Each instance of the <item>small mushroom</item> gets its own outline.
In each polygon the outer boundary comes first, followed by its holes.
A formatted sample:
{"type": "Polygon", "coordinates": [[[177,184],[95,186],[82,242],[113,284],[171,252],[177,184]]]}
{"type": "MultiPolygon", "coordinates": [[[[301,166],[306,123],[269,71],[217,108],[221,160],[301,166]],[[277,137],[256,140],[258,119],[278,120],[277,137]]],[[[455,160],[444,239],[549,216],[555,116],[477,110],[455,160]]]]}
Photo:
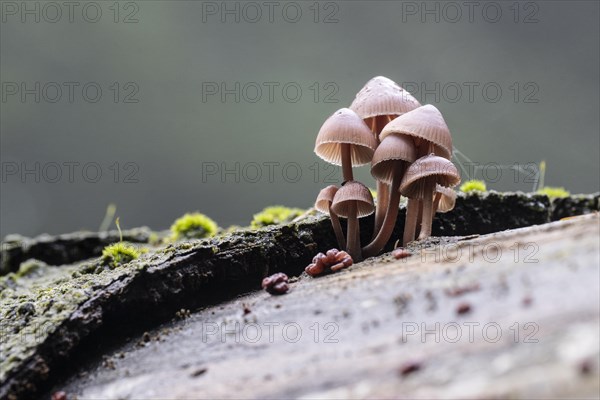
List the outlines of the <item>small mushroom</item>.
{"type": "Polygon", "coordinates": [[[403,135],[410,136],[415,142],[415,146],[417,150],[417,157],[421,157],[433,153],[438,156],[450,159],[452,154],[452,138],[447,125],[440,111],[434,105],[425,105],[406,113],[387,124],[384,128],[380,135],[380,141],[389,135],[403,135]]]}
{"type": "MultiPolygon", "coordinates": [[[[349,108],[354,111],[360,116],[371,129],[378,143],[380,143],[379,135],[386,124],[398,116],[402,115],[421,106],[419,102],[407,91],[391,80],[382,76],[377,76],[368,81],[362,89],[357,94],[355,99],[349,108]]],[[[388,207],[389,193],[389,187],[387,183],[378,180],[377,185],[377,203],[373,238],[381,228],[388,207]]]]}
{"type": "Polygon", "coordinates": [[[358,93],[350,108],[354,111],[370,126],[373,133],[378,135],[386,124],[397,116],[402,115],[421,106],[417,99],[393,81],[383,76],[377,76],[368,81],[358,93]]]}
{"type": "Polygon", "coordinates": [[[358,219],[373,213],[374,209],[373,198],[368,188],[359,182],[355,181],[350,181],[340,188],[335,195],[331,208],[337,215],[348,219],[347,234],[347,250],[354,261],[361,261],[360,231],[358,219]]]}
{"type": "Polygon", "coordinates": [[[337,111],[326,120],[322,126],[318,134],[314,151],[319,157],[332,164],[342,166],[343,176],[344,181],[349,181],[353,180],[352,167],[363,165],[371,161],[374,152],[377,145],[376,141],[368,127],[360,117],[353,111],[347,108],[344,108],[337,111]]]}
{"type": "Polygon", "coordinates": [[[334,230],[338,244],[338,245],[341,250],[345,250],[345,239],[338,216],[331,210],[331,205],[333,201],[334,197],[338,190],[338,188],[334,185],[330,185],[320,191],[315,203],[315,209],[322,213],[329,215],[331,220],[332,226],[334,230]]]}
{"type": "MultiPolygon", "coordinates": [[[[425,239],[431,235],[431,226],[433,218],[433,201],[434,193],[437,184],[447,187],[453,187],[460,183],[460,176],[457,169],[452,162],[444,158],[432,154],[420,158],[408,168],[403,178],[400,188],[401,193],[412,200],[416,199],[423,202],[423,210],[419,240],[425,239]]],[[[418,214],[418,208],[410,210],[407,211],[403,243],[405,245],[414,239],[418,214]]]]}
{"type": "Polygon", "coordinates": [[[375,152],[372,162],[371,173],[376,179],[389,185],[390,191],[390,196],[387,209],[383,223],[380,230],[376,234],[375,238],[368,245],[363,248],[363,253],[365,257],[373,256],[381,252],[391,235],[396,222],[401,195],[399,189],[404,174],[410,163],[414,162],[416,158],[416,154],[413,142],[409,137],[405,136],[388,135],[381,143],[375,152]]]}

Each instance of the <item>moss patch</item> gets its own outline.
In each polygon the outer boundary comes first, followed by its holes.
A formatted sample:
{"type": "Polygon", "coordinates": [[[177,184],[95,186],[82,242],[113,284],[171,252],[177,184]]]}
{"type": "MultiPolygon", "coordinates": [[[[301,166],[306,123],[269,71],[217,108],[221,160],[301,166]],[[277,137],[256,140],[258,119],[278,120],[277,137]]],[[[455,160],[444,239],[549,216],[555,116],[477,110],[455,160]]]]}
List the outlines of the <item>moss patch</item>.
{"type": "Polygon", "coordinates": [[[172,239],[174,240],[189,239],[201,239],[215,236],[218,230],[218,224],[206,215],[199,213],[187,213],[175,221],[171,227],[172,239]]]}
{"type": "Polygon", "coordinates": [[[30,259],[22,263],[19,268],[15,275],[20,278],[21,277],[29,276],[37,273],[41,273],[46,264],[38,260],[34,259],[30,259]]]}
{"type": "Polygon", "coordinates": [[[484,192],[487,190],[485,182],[481,180],[469,180],[465,182],[460,186],[460,191],[464,193],[477,192],[484,192]]]}
{"type": "Polygon", "coordinates": [[[267,226],[283,224],[288,223],[305,212],[305,210],[297,208],[291,208],[283,206],[271,206],[266,208],[254,215],[251,224],[251,228],[255,229],[267,226]]]}
{"type": "Polygon", "coordinates": [[[122,242],[120,242],[105,247],[102,252],[102,262],[107,265],[113,268],[126,264],[134,260],[139,258],[140,253],[137,249],[132,246],[122,242]]]}
{"type": "Polygon", "coordinates": [[[570,196],[570,193],[562,187],[545,187],[537,191],[537,193],[546,195],[547,196],[552,200],[559,198],[565,198],[570,196]]]}

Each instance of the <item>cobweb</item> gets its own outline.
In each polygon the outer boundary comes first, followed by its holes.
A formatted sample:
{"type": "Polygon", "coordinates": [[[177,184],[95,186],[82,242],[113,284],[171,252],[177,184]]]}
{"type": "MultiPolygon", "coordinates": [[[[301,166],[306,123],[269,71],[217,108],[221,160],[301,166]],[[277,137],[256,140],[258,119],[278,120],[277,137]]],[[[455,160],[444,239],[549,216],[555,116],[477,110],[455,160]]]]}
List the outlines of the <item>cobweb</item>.
{"type": "MultiPolygon", "coordinates": [[[[532,191],[534,192],[543,187],[544,169],[532,163],[524,164],[515,163],[511,165],[499,164],[494,163],[494,166],[503,170],[510,170],[522,177],[524,182],[531,183],[532,185],[532,191]]],[[[462,175],[466,177],[469,180],[475,179],[479,175],[477,174],[489,166],[487,165],[483,165],[473,161],[456,147],[454,147],[452,159],[459,168],[462,175]]]]}

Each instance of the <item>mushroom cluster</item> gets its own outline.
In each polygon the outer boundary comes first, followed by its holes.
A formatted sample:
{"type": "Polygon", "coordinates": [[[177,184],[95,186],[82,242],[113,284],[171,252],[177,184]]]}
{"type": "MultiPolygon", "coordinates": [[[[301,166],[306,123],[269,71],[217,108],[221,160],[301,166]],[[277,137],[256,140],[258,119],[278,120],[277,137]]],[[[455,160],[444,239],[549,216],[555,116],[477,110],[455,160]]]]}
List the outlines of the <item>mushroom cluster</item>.
{"type": "Polygon", "coordinates": [[[433,217],[436,212],[448,212],[453,208],[456,194],[453,188],[461,182],[459,172],[452,162],[452,137],[440,111],[433,105],[421,105],[412,95],[388,78],[379,76],[370,80],[359,92],[350,107],[338,110],[324,122],[316,139],[315,152],[320,158],[342,168],[343,182],[340,187],[332,185],[325,188],[319,193],[315,205],[316,209],[330,216],[340,249],[345,250],[356,261],[379,254],[391,237],[397,218],[401,196],[408,198],[403,245],[417,239],[421,240],[430,236],[433,217]],[[369,188],[354,179],[352,168],[371,163],[371,175],[377,180],[377,200],[376,205],[369,188]],[[368,244],[361,247],[359,219],[375,212],[373,236],[368,244]],[[344,234],[339,218],[347,218],[347,230],[344,234]]]}

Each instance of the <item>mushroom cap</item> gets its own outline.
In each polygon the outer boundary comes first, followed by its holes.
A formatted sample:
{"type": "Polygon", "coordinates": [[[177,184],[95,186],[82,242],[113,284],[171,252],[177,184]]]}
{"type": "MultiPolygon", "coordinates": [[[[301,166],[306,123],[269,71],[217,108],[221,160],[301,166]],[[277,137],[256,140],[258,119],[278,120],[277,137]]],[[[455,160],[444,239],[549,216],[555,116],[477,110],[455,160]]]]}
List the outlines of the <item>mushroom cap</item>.
{"type": "Polygon", "coordinates": [[[391,121],[385,126],[380,135],[381,140],[390,135],[407,135],[417,139],[423,139],[434,144],[434,153],[445,158],[450,159],[452,154],[452,138],[448,127],[440,111],[434,105],[425,105],[406,113],[391,121]]]}
{"type": "Polygon", "coordinates": [[[394,116],[401,115],[414,109],[421,105],[410,93],[388,78],[381,76],[377,76],[368,81],[363,88],[359,91],[350,107],[353,110],[363,119],[386,115],[394,116]]]}
{"type": "Polygon", "coordinates": [[[314,205],[315,209],[322,213],[329,214],[329,209],[336,193],[338,191],[338,187],[334,185],[330,185],[322,189],[319,193],[316,200],[314,205]]]}
{"type": "Polygon", "coordinates": [[[373,177],[385,183],[391,184],[399,162],[403,164],[402,169],[402,174],[408,165],[416,160],[416,151],[413,140],[407,136],[403,136],[389,135],[383,140],[377,148],[374,154],[371,166],[371,173],[373,177]]]}
{"type": "Polygon", "coordinates": [[[343,186],[336,193],[331,207],[332,211],[339,216],[344,218],[348,217],[349,206],[351,202],[356,202],[357,216],[360,218],[372,214],[375,208],[372,195],[369,189],[364,185],[356,181],[349,181],[343,186]]]}
{"type": "MultiPolygon", "coordinates": [[[[411,198],[421,198],[427,193],[424,193],[426,183],[433,184],[438,184],[447,187],[453,187],[460,183],[460,175],[456,167],[452,162],[445,158],[431,154],[420,158],[416,161],[406,170],[400,186],[400,192],[405,196],[411,198]]],[[[432,185],[430,195],[435,189],[435,185],[432,185]]]]}
{"type": "Polygon", "coordinates": [[[363,165],[371,161],[374,152],[377,146],[377,140],[371,132],[369,128],[359,116],[353,111],[347,108],[344,108],[337,111],[326,120],[322,126],[318,134],[314,151],[320,157],[326,161],[335,165],[341,165],[341,144],[351,144],[351,161],[353,166],[363,165]]]}
{"type": "Polygon", "coordinates": [[[456,191],[451,188],[443,186],[436,184],[436,193],[441,193],[441,198],[438,207],[437,212],[441,213],[445,213],[450,211],[454,208],[457,196],[456,191]]]}

